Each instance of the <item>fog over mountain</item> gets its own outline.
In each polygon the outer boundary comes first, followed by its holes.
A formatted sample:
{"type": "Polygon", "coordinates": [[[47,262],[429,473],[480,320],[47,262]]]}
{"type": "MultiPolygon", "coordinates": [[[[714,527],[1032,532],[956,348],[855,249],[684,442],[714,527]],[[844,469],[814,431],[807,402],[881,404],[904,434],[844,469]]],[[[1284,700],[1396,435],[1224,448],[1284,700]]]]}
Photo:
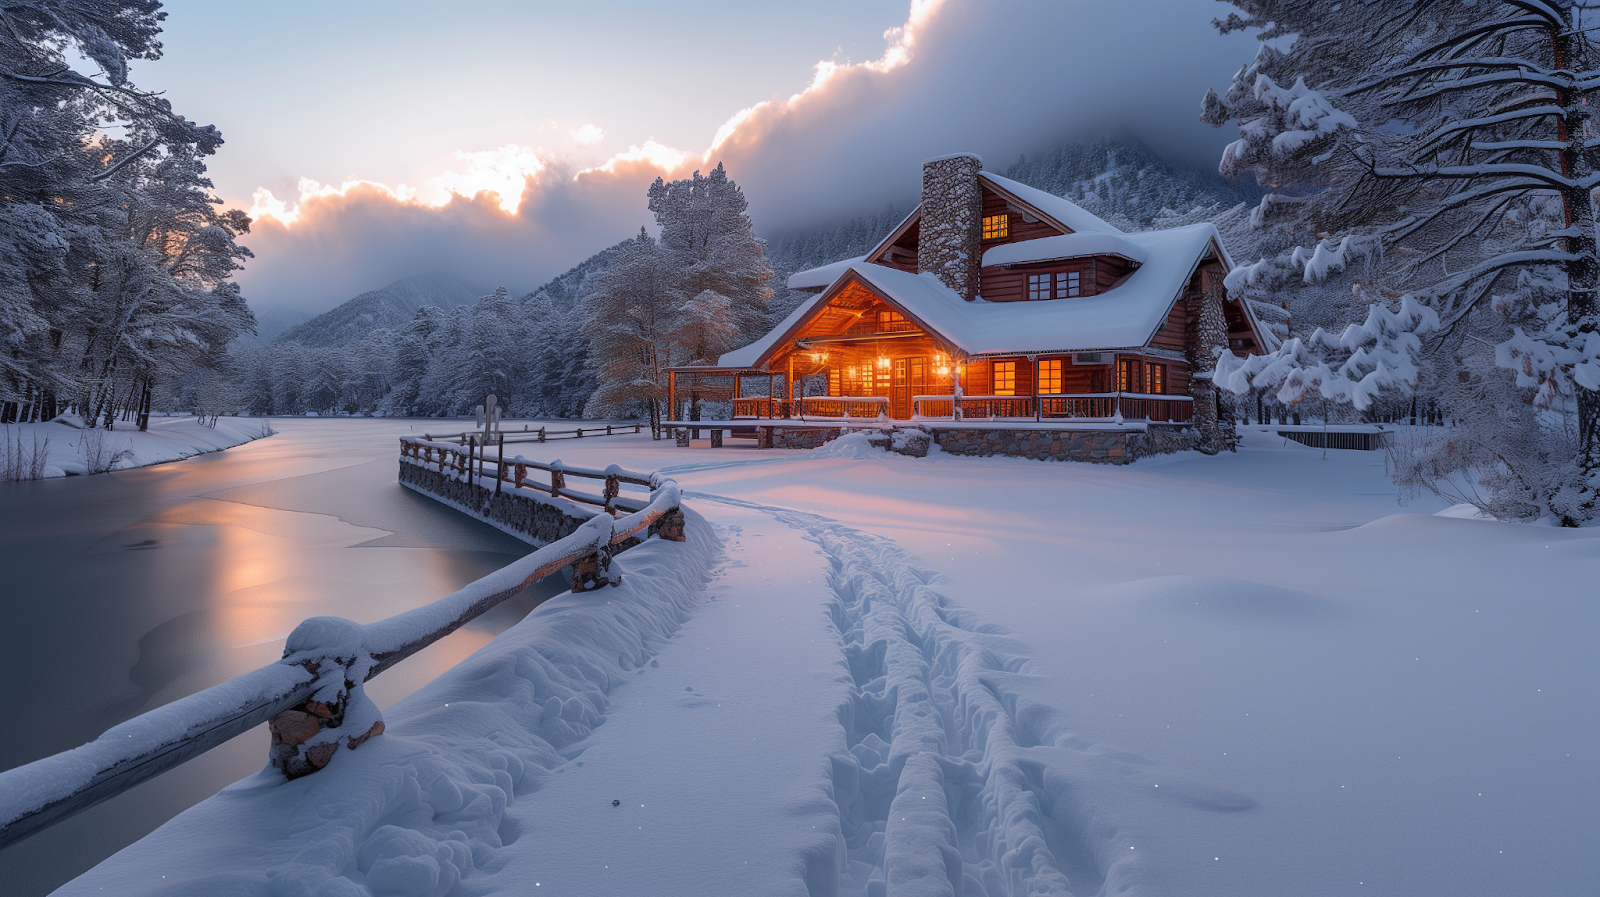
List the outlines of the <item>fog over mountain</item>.
{"type": "Polygon", "coordinates": [[[417,310],[425,306],[432,306],[446,311],[475,300],[482,292],[445,278],[431,275],[414,275],[399,279],[382,288],[363,293],[327,312],[283,332],[277,340],[317,348],[340,346],[353,342],[380,328],[395,329],[410,321],[417,310]]]}

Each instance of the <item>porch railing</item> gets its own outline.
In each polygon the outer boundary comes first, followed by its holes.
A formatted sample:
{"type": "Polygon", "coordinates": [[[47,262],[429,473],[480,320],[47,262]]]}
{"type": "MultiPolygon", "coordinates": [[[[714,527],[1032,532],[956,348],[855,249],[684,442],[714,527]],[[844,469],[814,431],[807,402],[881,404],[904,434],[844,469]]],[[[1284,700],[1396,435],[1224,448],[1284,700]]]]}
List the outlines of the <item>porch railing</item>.
{"type": "Polygon", "coordinates": [[[769,419],[788,417],[787,403],[775,397],[764,397],[755,397],[737,398],[733,400],[733,415],[735,419],[746,418],[769,419]]]}
{"type": "Polygon", "coordinates": [[[889,409],[889,398],[884,396],[811,396],[800,399],[802,417],[831,418],[875,418],[887,416],[889,409]]]}
{"type": "MultiPolygon", "coordinates": [[[[1192,399],[1186,396],[1116,393],[1091,394],[1045,394],[1038,397],[1038,418],[1048,420],[1071,419],[1113,421],[1119,412],[1124,420],[1144,420],[1154,422],[1188,422],[1192,415],[1192,399]]],[[[982,420],[1022,420],[1035,418],[1034,396],[965,395],[959,400],[963,419],[982,420]]],[[[952,420],[956,398],[952,395],[913,396],[914,419],[952,420]]]]}

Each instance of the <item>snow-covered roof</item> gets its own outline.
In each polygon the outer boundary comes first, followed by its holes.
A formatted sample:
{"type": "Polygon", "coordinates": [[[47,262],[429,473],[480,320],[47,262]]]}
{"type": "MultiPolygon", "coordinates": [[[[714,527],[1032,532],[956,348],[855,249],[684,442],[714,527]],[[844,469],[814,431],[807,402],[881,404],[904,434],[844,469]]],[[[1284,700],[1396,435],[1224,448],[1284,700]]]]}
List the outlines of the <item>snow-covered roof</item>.
{"type": "Polygon", "coordinates": [[[1122,235],[1091,232],[1078,232],[999,245],[984,251],[981,264],[986,267],[1099,255],[1118,255],[1142,264],[1148,260],[1148,253],[1144,247],[1122,235]]]}
{"type": "MultiPolygon", "coordinates": [[[[1104,293],[1080,298],[1010,302],[966,301],[931,274],[915,274],[860,261],[844,266],[946,342],[969,355],[1069,352],[1144,346],[1159,328],[1212,243],[1221,244],[1214,225],[1198,224],[1174,229],[1119,235],[1145,261],[1122,284],[1104,293]]],[[[831,289],[805,302],[761,340],[721,356],[719,368],[754,368],[781,340],[793,338],[793,331],[832,293],[831,289]]]]}
{"type": "Polygon", "coordinates": [[[1065,199],[987,171],[979,171],[979,177],[1031,206],[1075,232],[1091,232],[1107,234],[1121,234],[1120,230],[1077,205],[1065,199]]]}
{"type": "Polygon", "coordinates": [[[725,353],[719,357],[717,368],[748,369],[755,367],[757,361],[767,353],[781,337],[785,336],[795,325],[807,316],[827,293],[820,293],[801,303],[786,318],[758,340],[741,348],[725,353]]]}
{"type": "Polygon", "coordinates": [[[830,285],[853,264],[863,262],[866,256],[859,256],[849,259],[794,273],[785,281],[789,289],[822,289],[830,285]]]}

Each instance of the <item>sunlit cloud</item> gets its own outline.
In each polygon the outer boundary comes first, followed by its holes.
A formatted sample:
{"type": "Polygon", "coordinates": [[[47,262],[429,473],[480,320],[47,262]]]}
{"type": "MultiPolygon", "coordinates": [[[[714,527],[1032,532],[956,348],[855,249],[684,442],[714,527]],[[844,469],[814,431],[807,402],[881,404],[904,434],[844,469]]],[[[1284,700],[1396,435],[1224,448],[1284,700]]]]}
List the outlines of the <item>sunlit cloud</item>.
{"type": "Polygon", "coordinates": [[[641,145],[632,146],[625,152],[615,154],[604,164],[578,172],[578,176],[596,172],[614,173],[633,163],[645,163],[666,173],[674,172],[690,160],[704,158],[699,155],[674,149],[659,143],[652,139],[641,145]]]}
{"type": "Polygon", "coordinates": [[[1170,132],[1169,147],[1221,145],[1230,137],[1195,123],[1195,79],[1217,78],[1224,84],[1249,38],[1207,44],[1205,11],[1178,14],[1182,0],[1162,0],[1171,14],[1141,26],[1129,23],[1119,6],[1086,0],[1020,0],[1004,14],[980,0],[909,0],[905,23],[886,31],[879,56],[859,63],[838,57],[818,62],[793,95],[778,94],[732,113],[712,136],[703,152],[677,148],[649,139],[614,153],[588,155],[609,136],[598,124],[544,119],[536,125],[570,150],[566,153],[509,144],[493,150],[457,152],[457,163],[413,187],[353,179],[334,185],[303,178],[294,197],[257,189],[250,212],[260,223],[249,238],[257,257],[240,278],[252,302],[320,309],[409,273],[445,273],[476,285],[530,289],[652,222],[644,194],[655,177],[680,178],[723,162],[744,189],[759,231],[769,234],[905,202],[916,194],[920,160],[951,151],[980,151],[997,171],[1020,153],[1055,145],[1072,131],[1122,122],[1170,132]],[[1114,48],[1138,27],[1156,55],[1183,63],[1159,72],[1114,48]],[[1108,39],[1067,58],[1058,53],[1063,34],[1104,32],[1108,39]],[[1006,88],[999,90],[982,73],[1007,70],[1006,88]],[[1104,90],[1081,90],[1091,80],[1104,90]]]}

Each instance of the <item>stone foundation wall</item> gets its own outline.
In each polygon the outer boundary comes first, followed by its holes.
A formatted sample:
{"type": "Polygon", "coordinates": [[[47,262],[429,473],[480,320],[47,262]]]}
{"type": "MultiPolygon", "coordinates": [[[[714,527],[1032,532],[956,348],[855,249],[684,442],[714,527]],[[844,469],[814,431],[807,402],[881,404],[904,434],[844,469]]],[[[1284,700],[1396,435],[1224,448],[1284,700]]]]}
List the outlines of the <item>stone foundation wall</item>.
{"type": "Polygon", "coordinates": [[[1147,432],[1004,429],[939,429],[933,431],[935,441],[943,452],[960,455],[1000,455],[1042,460],[1084,461],[1094,463],[1125,464],[1142,457],[1191,449],[1197,444],[1193,432],[1187,429],[1152,428],[1147,432]]]}
{"type": "Polygon", "coordinates": [[[805,428],[761,427],[758,431],[758,448],[811,449],[819,447],[838,438],[841,434],[841,428],[805,428]]]}
{"type": "MultiPolygon", "coordinates": [[[[575,532],[588,518],[575,516],[556,503],[525,491],[495,493],[492,486],[487,488],[413,463],[405,458],[399,465],[399,481],[403,486],[426,495],[534,545],[543,546],[575,532]]],[[[643,540],[635,537],[622,544],[619,549],[633,546],[643,540]]]]}

